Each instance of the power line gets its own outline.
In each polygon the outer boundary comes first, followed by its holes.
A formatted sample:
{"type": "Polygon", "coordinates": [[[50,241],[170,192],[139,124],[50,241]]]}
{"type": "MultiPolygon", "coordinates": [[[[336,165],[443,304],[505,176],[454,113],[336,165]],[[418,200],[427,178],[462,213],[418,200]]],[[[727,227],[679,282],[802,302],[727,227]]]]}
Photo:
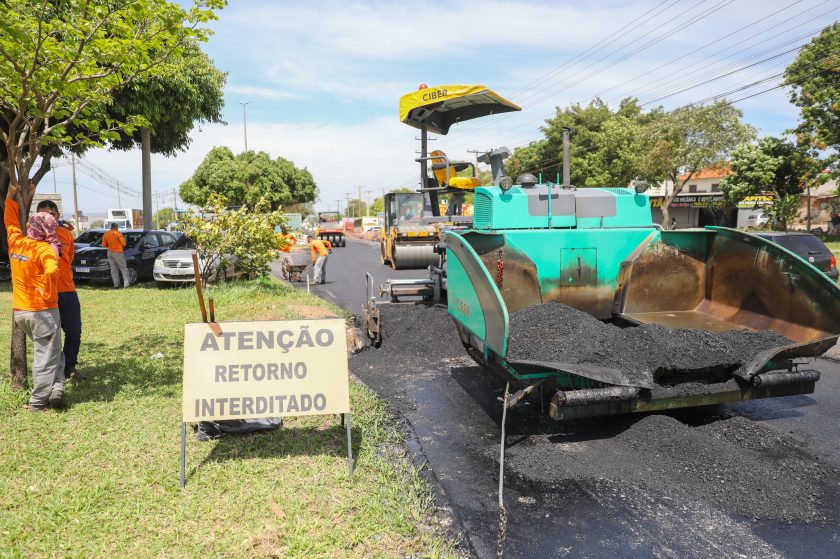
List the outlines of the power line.
{"type": "MultiPolygon", "coordinates": [[[[674,58],[654,68],[636,76],[636,77],[601,91],[592,97],[601,97],[606,93],[623,86],[634,82],[644,77],[649,77],[650,74],[688,57],[737,34],[766,20],[806,0],[796,0],[788,5],[723,36],[703,45],[676,58],[674,58]]],[[[816,8],[813,7],[808,10],[816,8]]],[[[825,0],[823,3],[829,0],[825,0]]]]}
{"type": "MultiPolygon", "coordinates": [[[[562,84],[568,88],[579,84],[626,60],[644,50],[662,41],[680,31],[707,17],[733,2],[735,0],[721,0],[717,4],[681,23],[629,53],[616,60],[610,62],[606,65],[569,84],[567,81],[580,74],[581,70],[566,77],[554,85],[555,89],[562,84]]],[[[534,106],[538,105],[544,101],[552,98],[553,93],[546,88],[537,92],[549,93],[537,98],[534,102],[534,106]]],[[[592,64],[597,64],[603,61],[611,55],[619,53],[629,45],[625,45],[602,57],[592,64]]],[[[689,12],[707,0],[702,0],[675,16],[679,17],[689,12]]],[[[508,128],[508,131],[519,129],[532,123],[524,123],[508,128]]]]}

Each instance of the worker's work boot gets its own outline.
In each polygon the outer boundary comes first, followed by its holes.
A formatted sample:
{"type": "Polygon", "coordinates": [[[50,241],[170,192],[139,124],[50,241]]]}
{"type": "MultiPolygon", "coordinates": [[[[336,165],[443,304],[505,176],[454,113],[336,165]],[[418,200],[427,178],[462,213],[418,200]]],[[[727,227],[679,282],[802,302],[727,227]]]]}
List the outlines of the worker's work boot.
{"type": "Polygon", "coordinates": [[[65,407],[64,392],[63,388],[54,388],[50,394],[49,399],[49,403],[52,408],[61,408],[65,407]]]}

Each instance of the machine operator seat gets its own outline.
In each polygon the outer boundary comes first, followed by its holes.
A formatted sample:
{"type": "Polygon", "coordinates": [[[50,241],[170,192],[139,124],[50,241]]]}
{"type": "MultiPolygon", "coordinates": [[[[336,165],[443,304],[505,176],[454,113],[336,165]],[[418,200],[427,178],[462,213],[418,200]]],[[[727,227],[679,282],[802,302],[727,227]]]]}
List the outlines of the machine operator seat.
{"type": "Polygon", "coordinates": [[[473,166],[466,162],[451,162],[443,151],[439,150],[431,151],[432,168],[438,187],[451,189],[461,191],[471,191],[480,185],[480,180],[476,177],[458,177],[456,173],[473,166]]]}

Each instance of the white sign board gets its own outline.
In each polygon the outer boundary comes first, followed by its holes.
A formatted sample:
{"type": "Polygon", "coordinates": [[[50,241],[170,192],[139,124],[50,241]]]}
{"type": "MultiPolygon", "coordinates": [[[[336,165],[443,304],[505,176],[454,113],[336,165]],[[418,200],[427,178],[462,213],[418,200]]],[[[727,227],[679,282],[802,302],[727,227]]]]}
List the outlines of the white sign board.
{"type": "Polygon", "coordinates": [[[344,321],[340,319],[319,320],[200,323],[186,324],[184,345],[183,422],[191,422],[323,414],[341,414],[350,412],[346,338],[344,321]]]}

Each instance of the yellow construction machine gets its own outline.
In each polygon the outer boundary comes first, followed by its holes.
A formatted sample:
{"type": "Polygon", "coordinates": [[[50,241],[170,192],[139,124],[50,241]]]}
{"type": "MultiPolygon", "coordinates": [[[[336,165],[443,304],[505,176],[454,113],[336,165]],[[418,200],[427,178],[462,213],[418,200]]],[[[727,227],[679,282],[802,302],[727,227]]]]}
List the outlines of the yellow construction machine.
{"type": "MultiPolygon", "coordinates": [[[[384,222],[380,234],[382,264],[390,264],[394,269],[422,268],[439,263],[440,242],[447,228],[471,225],[472,218],[461,214],[465,194],[473,191],[480,183],[474,163],[451,161],[445,153],[439,150],[428,152],[428,132],[446,135],[453,124],[490,115],[522,110],[518,106],[483,85],[447,85],[432,87],[421,85],[418,90],[402,96],[400,100],[400,121],[421,131],[421,152],[416,161],[421,164],[420,187],[416,193],[388,193],[384,199],[384,222]],[[445,213],[441,211],[441,198],[444,194],[449,198],[445,213]],[[471,176],[459,176],[458,173],[471,168],[471,176]]],[[[504,173],[502,162],[511,153],[505,147],[483,154],[479,161],[490,163],[495,183],[504,173]]]]}

